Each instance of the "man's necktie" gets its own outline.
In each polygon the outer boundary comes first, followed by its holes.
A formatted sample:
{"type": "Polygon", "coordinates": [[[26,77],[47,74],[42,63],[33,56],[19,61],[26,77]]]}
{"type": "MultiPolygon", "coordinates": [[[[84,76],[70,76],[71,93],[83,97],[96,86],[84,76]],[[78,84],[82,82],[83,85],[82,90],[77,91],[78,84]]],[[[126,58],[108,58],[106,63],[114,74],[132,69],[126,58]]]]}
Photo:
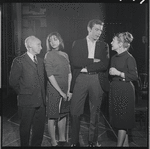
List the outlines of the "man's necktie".
{"type": "Polygon", "coordinates": [[[37,65],[38,62],[36,56],[34,56],[34,63],[37,65]]]}

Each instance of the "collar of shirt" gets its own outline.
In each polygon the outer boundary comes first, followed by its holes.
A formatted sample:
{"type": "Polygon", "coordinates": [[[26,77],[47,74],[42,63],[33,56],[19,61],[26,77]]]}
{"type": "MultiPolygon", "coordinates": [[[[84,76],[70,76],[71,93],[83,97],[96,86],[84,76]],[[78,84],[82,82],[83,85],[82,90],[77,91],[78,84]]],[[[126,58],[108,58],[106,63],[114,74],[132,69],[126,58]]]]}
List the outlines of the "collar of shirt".
{"type": "Polygon", "coordinates": [[[88,58],[90,58],[94,59],[95,49],[95,47],[96,41],[92,42],[87,35],[86,40],[87,38],[88,50],[88,58]]]}
{"type": "Polygon", "coordinates": [[[98,41],[97,40],[93,41],[90,40],[89,36],[86,37],[87,41],[88,42],[94,44],[98,41]]]}
{"type": "Polygon", "coordinates": [[[33,63],[34,61],[34,55],[31,54],[31,53],[27,51],[28,56],[32,59],[33,63]]]}

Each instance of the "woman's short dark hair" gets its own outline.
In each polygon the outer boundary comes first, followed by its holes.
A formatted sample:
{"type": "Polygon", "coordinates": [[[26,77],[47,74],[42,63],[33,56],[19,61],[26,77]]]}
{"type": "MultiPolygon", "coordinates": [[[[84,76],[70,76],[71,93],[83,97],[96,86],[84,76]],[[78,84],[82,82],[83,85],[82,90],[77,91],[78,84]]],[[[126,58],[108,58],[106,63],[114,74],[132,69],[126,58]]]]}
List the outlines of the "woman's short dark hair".
{"type": "Polygon", "coordinates": [[[102,25],[103,27],[104,24],[101,20],[97,19],[92,19],[94,20],[90,20],[88,23],[87,27],[91,28],[96,24],[102,25]]]}
{"type": "Polygon", "coordinates": [[[50,44],[50,37],[52,36],[56,36],[58,39],[60,43],[59,46],[59,51],[63,50],[64,48],[64,44],[63,40],[61,36],[58,32],[54,32],[50,33],[47,37],[46,42],[47,52],[52,50],[52,48],[50,44]]]}

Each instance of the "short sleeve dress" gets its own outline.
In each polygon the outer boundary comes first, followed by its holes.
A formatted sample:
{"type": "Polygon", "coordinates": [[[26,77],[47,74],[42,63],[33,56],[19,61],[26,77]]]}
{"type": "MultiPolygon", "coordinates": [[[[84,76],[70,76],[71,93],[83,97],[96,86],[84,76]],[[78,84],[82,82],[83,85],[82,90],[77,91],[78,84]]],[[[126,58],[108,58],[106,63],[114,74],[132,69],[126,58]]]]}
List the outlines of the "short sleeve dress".
{"type": "Polygon", "coordinates": [[[135,105],[135,91],[134,86],[132,83],[132,81],[137,80],[138,77],[137,68],[136,62],[133,56],[127,51],[123,52],[124,53],[114,55],[111,60],[111,67],[113,67],[120,71],[125,73],[125,77],[124,81],[121,77],[117,76],[112,76],[112,82],[110,83],[109,102],[109,111],[110,123],[114,128],[121,129],[130,129],[134,127],[135,125],[135,115],[134,111],[135,105]]]}
{"type": "MultiPolygon", "coordinates": [[[[65,52],[55,51],[57,50],[53,50],[48,52],[47,52],[44,59],[45,67],[47,75],[47,77],[50,77],[52,75],[54,76],[59,86],[64,93],[67,93],[68,87],[68,74],[71,73],[70,68],[69,60],[68,56],[65,52]],[[60,54],[61,53],[63,54],[60,54]]],[[[58,118],[62,115],[59,114],[59,105],[61,96],[60,95],[56,89],[53,86],[48,79],[47,85],[47,89],[46,108],[46,113],[48,118],[58,118]]],[[[63,103],[63,100],[62,101],[63,103]]]]}

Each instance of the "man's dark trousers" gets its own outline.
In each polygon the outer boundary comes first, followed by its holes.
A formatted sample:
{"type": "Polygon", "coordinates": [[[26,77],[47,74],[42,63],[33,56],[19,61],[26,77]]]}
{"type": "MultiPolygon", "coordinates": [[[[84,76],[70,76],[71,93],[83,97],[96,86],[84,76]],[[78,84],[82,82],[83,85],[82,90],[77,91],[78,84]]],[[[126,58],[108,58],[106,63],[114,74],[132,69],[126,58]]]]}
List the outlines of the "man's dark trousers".
{"type": "Polygon", "coordinates": [[[71,109],[72,121],[72,125],[71,130],[72,128],[71,136],[72,140],[71,141],[72,144],[79,142],[79,138],[80,122],[80,115],[83,114],[85,101],[85,100],[88,94],[89,97],[90,107],[90,118],[89,137],[89,141],[94,142],[98,141],[97,140],[97,137],[94,136],[96,128],[96,123],[98,120],[98,114],[100,107],[102,99],[103,91],[99,82],[98,74],[86,74],[80,73],[76,80],[75,87],[74,85],[73,95],[71,101],[71,109]]]}
{"type": "Polygon", "coordinates": [[[45,124],[45,106],[42,105],[38,107],[18,107],[18,111],[20,119],[20,136],[21,146],[29,146],[30,132],[31,129],[29,128],[32,128],[32,135],[31,142],[31,146],[41,146],[42,140],[43,140],[43,136],[45,124]]]}

